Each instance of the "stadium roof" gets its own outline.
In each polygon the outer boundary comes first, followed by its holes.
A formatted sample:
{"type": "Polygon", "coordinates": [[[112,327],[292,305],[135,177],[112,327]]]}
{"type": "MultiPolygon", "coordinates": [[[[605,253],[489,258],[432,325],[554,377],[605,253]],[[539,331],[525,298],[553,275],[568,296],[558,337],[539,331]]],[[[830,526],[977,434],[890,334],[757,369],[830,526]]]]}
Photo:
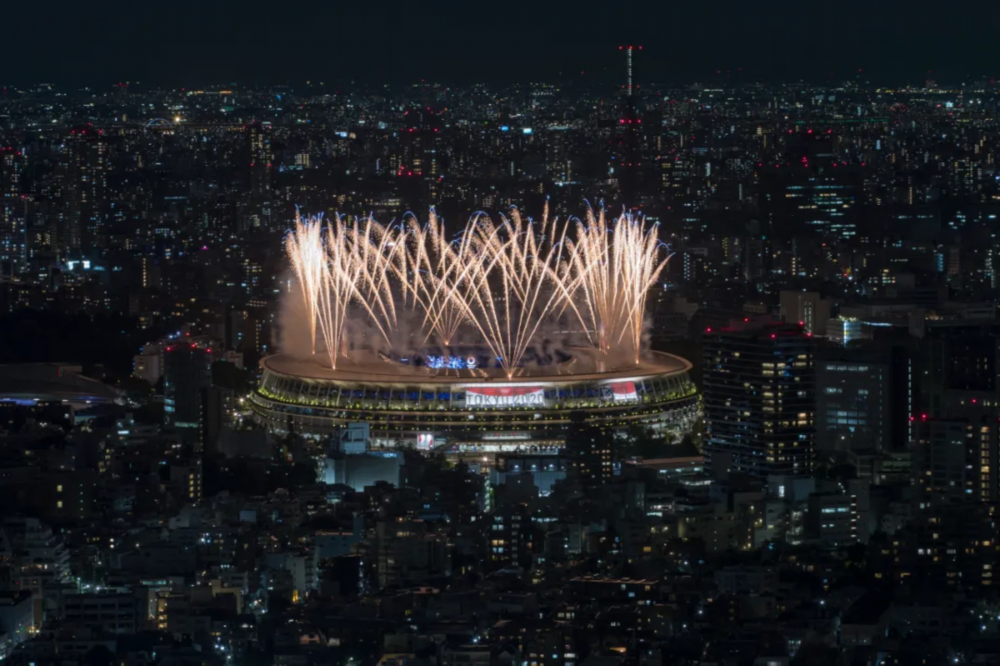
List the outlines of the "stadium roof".
{"type": "Polygon", "coordinates": [[[115,388],[96,380],[82,375],[80,366],[60,364],[36,363],[0,365],[0,401],[34,402],[39,401],[65,401],[75,405],[83,405],[116,402],[122,397],[122,393],[115,388]]]}

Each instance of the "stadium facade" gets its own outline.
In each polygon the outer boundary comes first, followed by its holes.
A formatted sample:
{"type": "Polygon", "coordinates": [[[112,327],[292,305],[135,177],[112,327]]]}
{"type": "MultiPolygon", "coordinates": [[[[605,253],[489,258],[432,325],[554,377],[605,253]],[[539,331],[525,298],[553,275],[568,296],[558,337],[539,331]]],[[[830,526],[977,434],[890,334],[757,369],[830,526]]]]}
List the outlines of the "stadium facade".
{"type": "Polygon", "coordinates": [[[688,374],[692,364],[677,356],[655,352],[646,354],[639,364],[607,369],[597,353],[590,350],[577,350],[568,361],[525,371],[511,379],[476,367],[471,356],[468,363],[424,363],[417,367],[406,360],[368,353],[354,354],[334,370],[315,361],[281,354],[263,359],[261,384],[251,398],[256,420],[275,433],[293,432],[318,438],[333,434],[350,422],[369,422],[374,447],[411,446],[425,450],[445,445],[470,450],[497,450],[526,447],[560,447],[571,411],[585,411],[589,419],[611,429],[624,429],[636,422],[677,436],[688,431],[699,413],[698,394],[688,374]]]}

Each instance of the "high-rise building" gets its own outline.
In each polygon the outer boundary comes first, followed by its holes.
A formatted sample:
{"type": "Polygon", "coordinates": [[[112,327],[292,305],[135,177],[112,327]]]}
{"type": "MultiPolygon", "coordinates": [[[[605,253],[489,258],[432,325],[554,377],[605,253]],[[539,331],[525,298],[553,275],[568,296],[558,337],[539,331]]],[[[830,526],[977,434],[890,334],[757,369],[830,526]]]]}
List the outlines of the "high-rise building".
{"type": "Polygon", "coordinates": [[[587,422],[585,413],[575,412],[570,415],[570,423],[566,438],[566,451],[569,462],[568,476],[582,486],[592,486],[601,485],[611,478],[613,471],[613,436],[595,425],[587,422]]]}
{"type": "Polygon", "coordinates": [[[57,241],[61,251],[71,256],[99,257],[106,241],[108,146],[100,132],[89,126],[73,128],[66,142],[65,171],[63,197],[66,207],[61,226],[57,231],[57,241]]]}
{"type": "Polygon", "coordinates": [[[618,47],[626,56],[626,78],[620,116],[614,129],[612,140],[614,148],[610,167],[610,175],[617,181],[623,201],[628,205],[636,204],[635,200],[642,188],[643,161],[642,148],[642,119],[638,112],[633,75],[634,58],[641,46],[630,45],[618,47]]]}
{"type": "Polygon", "coordinates": [[[612,140],[615,148],[611,163],[611,175],[617,182],[623,200],[628,204],[634,204],[642,184],[643,163],[642,146],[642,119],[639,114],[635,96],[635,85],[632,77],[635,54],[642,50],[641,46],[627,45],[618,48],[625,53],[625,85],[621,113],[616,126],[612,140]]]}
{"type": "Polygon", "coordinates": [[[762,166],[759,206],[765,231],[779,238],[788,239],[811,235],[834,240],[850,240],[857,235],[857,204],[862,190],[861,177],[847,166],[815,168],[808,163],[762,166]]]}
{"type": "Polygon", "coordinates": [[[705,284],[717,277],[717,272],[711,261],[708,248],[704,247],[685,247],[682,254],[683,283],[692,285],[705,284]]]}
{"type": "MultiPolygon", "coordinates": [[[[892,448],[893,427],[897,425],[892,402],[892,369],[891,356],[880,351],[833,349],[820,352],[816,360],[816,447],[822,451],[844,451],[863,448],[887,450],[892,448]]],[[[898,416],[904,420],[907,415],[903,413],[898,416]]]]}
{"type": "Polygon", "coordinates": [[[207,391],[211,385],[212,349],[193,343],[179,343],[167,347],[164,354],[164,380],[165,424],[178,432],[184,440],[200,448],[207,391]]]}
{"type": "Polygon", "coordinates": [[[269,196],[272,188],[272,163],[273,157],[271,145],[271,127],[269,123],[253,122],[246,126],[246,131],[248,146],[251,192],[256,196],[265,197],[269,196]]]}
{"type": "Polygon", "coordinates": [[[25,270],[27,259],[27,237],[25,205],[22,199],[22,174],[24,167],[24,159],[21,151],[10,147],[0,147],[0,276],[15,275],[25,270]]]}
{"type": "Polygon", "coordinates": [[[425,205],[433,205],[437,203],[440,192],[441,165],[438,153],[438,138],[442,125],[441,119],[432,109],[425,107],[415,107],[407,110],[403,117],[403,127],[400,133],[398,159],[393,160],[396,164],[395,176],[400,179],[401,191],[419,199],[425,205]]]}
{"type": "Polygon", "coordinates": [[[253,122],[246,126],[247,152],[249,163],[250,187],[250,198],[241,204],[241,225],[244,230],[248,230],[271,227],[273,220],[273,210],[274,204],[272,200],[273,180],[273,152],[271,142],[271,123],[253,122]]]}
{"type": "Polygon", "coordinates": [[[557,126],[549,128],[545,136],[545,155],[546,171],[549,178],[557,182],[567,183],[573,180],[574,175],[571,146],[572,135],[567,126],[557,126]]]}
{"type": "Polygon", "coordinates": [[[1000,325],[993,321],[969,318],[926,322],[920,347],[918,366],[921,402],[910,414],[915,416],[919,413],[939,418],[965,418],[969,409],[992,408],[1000,407],[1000,325]]]}
{"type": "Polygon", "coordinates": [[[956,503],[995,503],[998,499],[998,468],[1000,452],[1000,428],[994,415],[956,419],[938,419],[921,415],[913,418],[912,477],[920,508],[925,509],[956,503]]]}
{"type": "Polygon", "coordinates": [[[822,298],[820,294],[816,292],[789,290],[782,290],[780,294],[780,312],[785,321],[792,323],[799,322],[803,325],[805,332],[811,334],[825,334],[827,330],[827,323],[830,317],[832,303],[830,299],[822,298]]]}
{"type": "Polygon", "coordinates": [[[775,324],[762,318],[731,323],[726,329],[707,331],[704,340],[704,404],[707,433],[704,449],[707,464],[718,472],[742,472],[764,479],[771,474],[797,475],[810,473],[813,467],[815,438],[815,347],[813,339],[797,324],[775,324]]]}

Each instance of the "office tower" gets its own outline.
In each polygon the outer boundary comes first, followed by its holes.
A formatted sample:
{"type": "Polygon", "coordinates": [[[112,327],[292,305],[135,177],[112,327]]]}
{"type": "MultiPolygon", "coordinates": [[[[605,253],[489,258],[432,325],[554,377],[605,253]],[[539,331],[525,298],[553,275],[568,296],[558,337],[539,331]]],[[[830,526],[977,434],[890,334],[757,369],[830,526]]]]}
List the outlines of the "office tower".
{"type": "Polygon", "coordinates": [[[546,171],[549,178],[557,182],[566,183],[572,181],[574,177],[571,146],[572,135],[567,127],[563,126],[549,127],[545,137],[545,157],[546,171]]]}
{"type": "Polygon", "coordinates": [[[271,123],[253,122],[246,126],[247,153],[249,162],[250,188],[250,198],[241,205],[241,225],[243,230],[271,228],[273,213],[272,191],[273,187],[273,154],[271,142],[271,123]]]}
{"type": "Polygon", "coordinates": [[[0,147],[0,276],[18,275],[25,269],[27,260],[27,236],[25,212],[25,206],[22,200],[22,174],[24,167],[24,159],[21,151],[11,147],[0,147]]]}
{"type": "Polygon", "coordinates": [[[395,176],[400,179],[401,191],[426,205],[433,205],[437,203],[440,192],[441,165],[438,154],[438,137],[443,124],[439,116],[429,107],[413,107],[404,112],[402,129],[399,136],[399,150],[395,176]]]}
{"type": "MultiPolygon", "coordinates": [[[[820,351],[816,361],[816,444],[818,450],[831,452],[867,449],[887,450],[892,448],[893,427],[896,423],[892,399],[893,389],[891,355],[878,350],[854,350],[832,349],[820,351]]],[[[905,411],[899,415],[905,419],[905,411]]]]}
{"type": "Polygon", "coordinates": [[[765,232],[781,239],[790,239],[810,235],[832,240],[850,240],[857,235],[857,214],[858,202],[863,190],[861,175],[855,168],[831,160],[833,151],[828,142],[821,139],[792,149],[784,162],[775,164],[764,164],[760,168],[759,207],[765,232]]]}
{"type": "Polygon", "coordinates": [[[683,282],[690,285],[707,284],[717,277],[717,271],[713,265],[707,247],[687,247],[683,249],[682,260],[683,282]]]}
{"type": "Polygon", "coordinates": [[[254,122],[247,125],[246,130],[249,158],[251,193],[256,196],[266,198],[270,195],[272,187],[272,162],[273,158],[271,146],[271,123],[254,122]]]}
{"type": "Polygon", "coordinates": [[[24,202],[21,197],[21,177],[24,170],[24,157],[20,150],[8,147],[0,148],[0,276],[15,275],[23,271],[27,263],[27,231],[24,202]]]}
{"type": "Polygon", "coordinates": [[[825,547],[842,547],[849,544],[868,541],[872,525],[870,513],[870,483],[866,480],[852,479],[843,484],[831,484],[823,490],[812,493],[808,496],[805,528],[806,534],[811,538],[816,540],[825,547]]]}
{"type": "Polygon", "coordinates": [[[996,416],[974,416],[958,419],[938,419],[921,414],[913,419],[912,471],[919,507],[923,509],[958,503],[996,502],[998,498],[998,485],[997,472],[1000,432],[996,416]]]}
{"type": "Polygon", "coordinates": [[[436,178],[439,173],[439,167],[436,149],[436,136],[440,130],[441,124],[439,118],[431,109],[411,108],[404,113],[402,130],[400,136],[401,155],[397,175],[427,176],[436,178]]]}
{"type": "Polygon", "coordinates": [[[813,339],[797,324],[775,324],[761,318],[732,323],[727,329],[707,331],[704,340],[704,407],[707,436],[704,447],[707,464],[718,472],[742,472],[764,479],[771,474],[809,474],[813,466],[815,438],[815,349],[813,339]]]}
{"type": "Polygon", "coordinates": [[[211,376],[212,350],[197,344],[180,343],[166,348],[164,355],[164,382],[165,424],[178,432],[184,441],[195,446],[196,450],[201,450],[204,412],[207,391],[211,385],[211,376]]]}
{"type": "Polygon", "coordinates": [[[573,411],[570,415],[570,423],[566,437],[566,452],[569,463],[568,476],[579,484],[588,487],[601,485],[611,478],[613,471],[613,435],[586,421],[586,413],[573,411]]]}
{"type": "Polygon", "coordinates": [[[89,126],[74,128],[67,139],[64,167],[63,198],[66,208],[61,224],[57,230],[57,243],[62,253],[71,256],[99,257],[106,241],[108,146],[100,132],[89,126]]]}

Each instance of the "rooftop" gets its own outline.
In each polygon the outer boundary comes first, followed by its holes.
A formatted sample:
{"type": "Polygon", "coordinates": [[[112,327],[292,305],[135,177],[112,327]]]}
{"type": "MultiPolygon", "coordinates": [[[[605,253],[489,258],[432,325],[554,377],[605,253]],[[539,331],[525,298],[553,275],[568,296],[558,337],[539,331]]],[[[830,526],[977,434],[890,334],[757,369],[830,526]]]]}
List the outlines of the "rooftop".
{"type": "Polygon", "coordinates": [[[523,368],[517,376],[508,380],[501,369],[435,369],[410,365],[389,359],[371,352],[353,352],[347,357],[340,359],[338,369],[327,368],[325,355],[302,358],[286,354],[280,354],[263,359],[261,363],[264,368],[274,373],[310,380],[330,380],[362,382],[372,384],[409,382],[413,383],[472,384],[487,382],[522,383],[627,379],[637,379],[684,373],[693,367],[688,361],[674,355],[658,352],[647,352],[636,365],[629,362],[608,362],[594,349],[573,349],[571,361],[556,365],[523,368]]]}

